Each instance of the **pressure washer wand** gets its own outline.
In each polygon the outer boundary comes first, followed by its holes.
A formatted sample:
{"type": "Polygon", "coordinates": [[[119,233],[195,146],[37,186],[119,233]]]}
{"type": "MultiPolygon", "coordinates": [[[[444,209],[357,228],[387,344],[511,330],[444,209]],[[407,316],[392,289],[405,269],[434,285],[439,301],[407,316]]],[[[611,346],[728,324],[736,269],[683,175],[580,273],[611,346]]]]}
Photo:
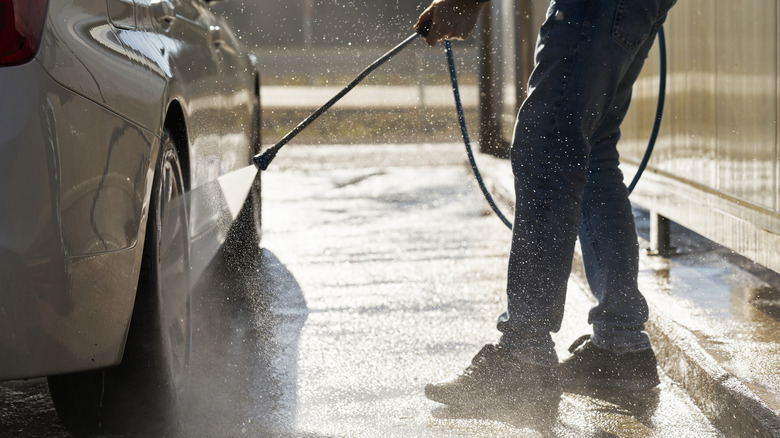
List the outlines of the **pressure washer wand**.
{"type": "Polygon", "coordinates": [[[426,37],[430,29],[430,23],[425,23],[418,28],[416,32],[408,37],[394,48],[378,59],[364,70],[348,85],[324,105],[318,109],[287,134],[275,145],[264,152],[253,157],[254,164],[262,171],[266,170],[280,149],[311,124],[315,120],[348,93],[372,72],[391,58],[397,54],[410,44],[419,36],[426,37]]]}

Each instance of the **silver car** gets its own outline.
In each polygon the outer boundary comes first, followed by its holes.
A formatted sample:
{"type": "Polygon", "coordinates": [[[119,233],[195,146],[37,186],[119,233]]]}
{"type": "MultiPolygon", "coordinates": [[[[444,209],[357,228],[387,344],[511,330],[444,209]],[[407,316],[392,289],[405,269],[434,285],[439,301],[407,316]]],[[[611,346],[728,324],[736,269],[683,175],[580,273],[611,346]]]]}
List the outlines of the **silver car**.
{"type": "Polygon", "coordinates": [[[164,418],[187,387],[191,334],[190,283],[197,274],[197,257],[214,251],[198,249],[228,240],[234,247],[257,248],[260,230],[260,187],[253,168],[236,178],[249,183],[218,186],[231,202],[213,198],[215,180],[246,167],[259,148],[259,78],[253,57],[247,55],[224,21],[212,13],[204,0],[0,0],[0,355],[0,380],[47,376],[56,407],[65,424],[81,434],[122,428],[128,420],[164,418]],[[229,236],[242,231],[241,239],[229,236]]]}

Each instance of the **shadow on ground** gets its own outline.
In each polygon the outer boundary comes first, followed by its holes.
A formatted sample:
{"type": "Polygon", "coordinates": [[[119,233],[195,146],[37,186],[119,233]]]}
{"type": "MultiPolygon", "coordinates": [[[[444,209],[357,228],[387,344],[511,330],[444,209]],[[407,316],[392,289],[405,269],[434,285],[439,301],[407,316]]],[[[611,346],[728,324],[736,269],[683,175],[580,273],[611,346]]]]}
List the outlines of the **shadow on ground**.
{"type": "Polygon", "coordinates": [[[189,437],[232,436],[278,436],[293,433],[297,401],[298,347],[301,331],[308,313],[301,289],[294,277],[270,251],[258,249],[258,253],[240,258],[221,253],[207,268],[193,290],[193,309],[192,394],[187,417],[182,420],[184,435],[189,437]]]}

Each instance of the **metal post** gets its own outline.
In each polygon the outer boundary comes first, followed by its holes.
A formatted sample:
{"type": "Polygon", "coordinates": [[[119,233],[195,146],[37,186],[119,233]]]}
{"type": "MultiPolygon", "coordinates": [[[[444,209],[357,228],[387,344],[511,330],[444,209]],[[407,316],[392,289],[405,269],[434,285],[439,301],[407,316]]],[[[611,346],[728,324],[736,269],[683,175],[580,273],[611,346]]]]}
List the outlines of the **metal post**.
{"type": "Polygon", "coordinates": [[[672,256],[675,252],[675,250],[670,243],[670,220],[654,211],[650,211],[650,247],[649,254],[664,257],[672,256]]]}
{"type": "Polygon", "coordinates": [[[481,30],[479,49],[479,75],[478,79],[479,99],[478,109],[479,127],[479,144],[481,152],[497,156],[507,156],[507,149],[504,144],[501,131],[501,91],[497,79],[500,73],[496,69],[496,54],[494,50],[493,31],[493,17],[491,11],[483,13],[480,20],[481,30]]]}

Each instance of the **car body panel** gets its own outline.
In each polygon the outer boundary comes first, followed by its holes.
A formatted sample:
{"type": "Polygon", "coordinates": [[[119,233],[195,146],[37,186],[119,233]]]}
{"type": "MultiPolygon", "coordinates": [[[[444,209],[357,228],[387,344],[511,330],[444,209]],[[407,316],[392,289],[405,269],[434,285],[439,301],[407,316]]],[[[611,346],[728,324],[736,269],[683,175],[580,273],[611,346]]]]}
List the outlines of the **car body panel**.
{"type": "MultiPolygon", "coordinates": [[[[249,164],[256,145],[252,145],[255,70],[233,34],[198,0],[173,0],[174,19],[157,21],[152,0],[50,0],[42,44],[35,60],[19,66],[0,67],[0,172],[0,360],[0,380],[74,372],[113,365],[120,362],[134,303],[140,268],[151,189],[161,133],[173,104],[182,109],[180,155],[185,156],[188,189],[206,186],[222,175],[249,164]]],[[[224,216],[204,202],[190,204],[191,236],[227,234],[210,232],[225,225],[224,216]]]]}
{"type": "Polygon", "coordinates": [[[6,98],[0,101],[0,119],[15,118],[20,129],[6,132],[0,139],[3,156],[0,174],[0,246],[0,268],[3,280],[0,295],[0,378],[28,377],[83,369],[85,363],[96,367],[109,365],[119,361],[132,309],[140,259],[137,233],[145,217],[146,184],[150,179],[150,154],[156,154],[157,142],[155,136],[93,102],[62,87],[51,79],[36,62],[0,70],[0,85],[6,98]]]}

